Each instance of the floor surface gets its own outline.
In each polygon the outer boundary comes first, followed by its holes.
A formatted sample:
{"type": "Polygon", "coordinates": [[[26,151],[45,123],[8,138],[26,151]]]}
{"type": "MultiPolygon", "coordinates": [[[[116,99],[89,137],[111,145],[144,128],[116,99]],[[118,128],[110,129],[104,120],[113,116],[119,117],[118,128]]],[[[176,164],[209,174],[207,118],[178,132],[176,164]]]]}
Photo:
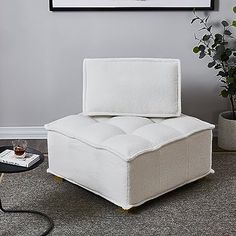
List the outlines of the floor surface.
{"type": "MultiPolygon", "coordinates": [[[[18,174],[9,174],[5,175],[0,189],[0,194],[4,207],[10,209],[32,209],[41,211],[47,214],[53,218],[55,223],[55,230],[49,235],[61,236],[92,235],[99,236],[128,235],[133,236],[176,235],[186,236],[195,235],[197,236],[208,235],[216,236],[221,235],[236,235],[235,227],[236,217],[236,155],[229,154],[215,153],[213,159],[213,167],[216,172],[198,181],[194,182],[162,196],[147,203],[128,212],[124,212],[120,208],[98,196],[66,181],[59,183],[55,182],[50,174],[46,174],[47,164],[47,160],[39,167],[32,171],[18,174]]],[[[19,235],[26,236],[33,236],[40,235],[47,226],[47,222],[42,218],[32,215],[20,214],[8,214],[0,213],[0,236],[15,236],[19,235]]]]}

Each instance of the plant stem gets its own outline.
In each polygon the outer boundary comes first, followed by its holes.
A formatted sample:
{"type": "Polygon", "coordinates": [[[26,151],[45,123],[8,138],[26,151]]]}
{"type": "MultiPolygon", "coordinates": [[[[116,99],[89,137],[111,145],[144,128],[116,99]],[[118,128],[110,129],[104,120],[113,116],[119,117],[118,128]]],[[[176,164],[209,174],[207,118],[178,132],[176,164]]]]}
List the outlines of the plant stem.
{"type": "Polygon", "coordinates": [[[232,108],[233,119],[236,120],[235,108],[234,105],[233,97],[234,96],[230,95],[231,108],[232,108]]]}

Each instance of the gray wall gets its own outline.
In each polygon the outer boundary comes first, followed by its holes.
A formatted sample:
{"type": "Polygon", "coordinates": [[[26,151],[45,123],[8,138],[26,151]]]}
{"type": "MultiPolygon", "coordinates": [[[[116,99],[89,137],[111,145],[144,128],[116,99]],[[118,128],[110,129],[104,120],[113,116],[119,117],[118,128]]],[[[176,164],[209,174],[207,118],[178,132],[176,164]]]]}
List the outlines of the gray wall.
{"type": "MultiPolygon", "coordinates": [[[[192,17],[192,11],[180,11],[170,12],[166,11],[126,12],[48,12],[48,0],[1,0],[0,4],[0,126],[37,126],[67,115],[80,112],[82,105],[82,60],[86,57],[163,57],[180,58],[182,62],[182,96],[183,112],[206,120],[215,123],[219,112],[227,109],[228,105],[227,101],[218,96],[219,92],[218,83],[215,73],[206,67],[207,60],[200,61],[192,52],[192,48],[195,44],[193,37],[194,27],[189,24],[192,17]]],[[[232,7],[236,2],[232,0],[220,0],[219,9],[210,13],[213,20],[225,18],[233,19],[232,7]]]]}

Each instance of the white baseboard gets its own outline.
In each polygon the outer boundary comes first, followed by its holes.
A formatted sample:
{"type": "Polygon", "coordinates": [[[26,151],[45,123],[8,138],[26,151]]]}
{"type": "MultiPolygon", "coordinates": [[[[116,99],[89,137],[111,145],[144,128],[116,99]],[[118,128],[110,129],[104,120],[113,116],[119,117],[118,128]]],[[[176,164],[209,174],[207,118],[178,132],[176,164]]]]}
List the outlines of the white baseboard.
{"type": "Polygon", "coordinates": [[[46,139],[47,137],[47,133],[44,127],[42,126],[35,126],[31,127],[0,127],[0,139],[46,139]]]}

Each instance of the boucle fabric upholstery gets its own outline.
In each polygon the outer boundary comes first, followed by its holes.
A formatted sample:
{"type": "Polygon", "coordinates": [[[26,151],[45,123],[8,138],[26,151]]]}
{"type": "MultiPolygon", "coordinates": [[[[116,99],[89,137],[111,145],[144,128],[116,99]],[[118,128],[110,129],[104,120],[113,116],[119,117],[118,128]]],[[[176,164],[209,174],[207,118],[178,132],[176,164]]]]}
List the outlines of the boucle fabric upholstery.
{"type": "Polygon", "coordinates": [[[107,58],[102,58],[98,59],[84,59],[83,84],[83,113],[86,115],[124,115],[133,116],[156,117],[173,117],[181,115],[180,81],[181,79],[180,66],[180,61],[177,59],[140,58],[117,58],[113,59],[107,58]]]}
{"type": "Polygon", "coordinates": [[[124,160],[129,161],[143,153],[156,150],[165,145],[171,142],[179,140],[201,131],[214,128],[214,125],[207,123],[196,118],[184,115],[176,118],[157,118],[153,119],[141,117],[129,117],[125,116],[107,117],[91,117],[81,114],[77,115],[73,115],[60,119],[45,126],[47,130],[54,131],[79,140],[88,144],[96,148],[103,148],[117,155],[124,160]]]}
{"type": "Polygon", "coordinates": [[[84,60],[83,89],[83,113],[65,117],[44,126],[48,131],[48,142],[49,164],[48,172],[66,179],[91,191],[126,209],[136,206],[190,182],[203,177],[211,172],[211,158],[212,130],[214,126],[193,117],[181,115],[180,80],[180,61],[175,59],[125,58],[121,59],[88,59],[84,60]]]}
{"type": "Polygon", "coordinates": [[[189,116],[182,115],[177,118],[155,118],[153,119],[141,117],[91,117],[80,114],[66,117],[51,123],[45,126],[48,131],[48,141],[49,163],[48,172],[61,177],[97,194],[125,209],[140,205],[147,201],[188,183],[205,176],[211,172],[211,153],[212,129],[214,126],[189,116]]]}

